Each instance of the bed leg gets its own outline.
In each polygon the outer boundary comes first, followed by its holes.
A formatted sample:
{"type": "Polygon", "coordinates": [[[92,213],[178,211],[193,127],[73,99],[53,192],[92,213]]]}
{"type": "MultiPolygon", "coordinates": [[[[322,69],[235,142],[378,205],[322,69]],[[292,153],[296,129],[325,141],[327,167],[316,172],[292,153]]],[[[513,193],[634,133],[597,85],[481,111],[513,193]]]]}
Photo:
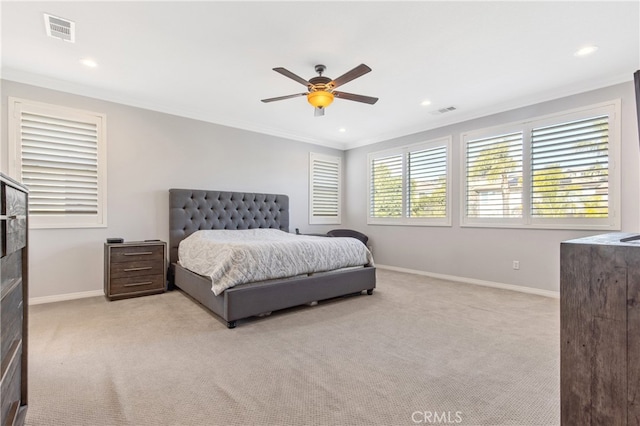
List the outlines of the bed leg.
{"type": "Polygon", "coordinates": [[[233,321],[228,321],[227,324],[228,329],[232,329],[236,327],[236,322],[235,320],[233,321]]]}
{"type": "Polygon", "coordinates": [[[368,289],[367,291],[367,295],[372,295],[373,293],[373,289],[368,289]]]}

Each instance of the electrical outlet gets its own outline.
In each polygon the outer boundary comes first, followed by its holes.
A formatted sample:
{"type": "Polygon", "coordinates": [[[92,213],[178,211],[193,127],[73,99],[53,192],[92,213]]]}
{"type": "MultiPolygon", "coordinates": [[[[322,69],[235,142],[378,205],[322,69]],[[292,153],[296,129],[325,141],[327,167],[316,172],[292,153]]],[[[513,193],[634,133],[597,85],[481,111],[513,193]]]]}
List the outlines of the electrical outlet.
{"type": "Polygon", "coordinates": [[[519,270],[520,268],[520,266],[519,261],[515,260],[514,259],[512,266],[514,270],[519,270]]]}

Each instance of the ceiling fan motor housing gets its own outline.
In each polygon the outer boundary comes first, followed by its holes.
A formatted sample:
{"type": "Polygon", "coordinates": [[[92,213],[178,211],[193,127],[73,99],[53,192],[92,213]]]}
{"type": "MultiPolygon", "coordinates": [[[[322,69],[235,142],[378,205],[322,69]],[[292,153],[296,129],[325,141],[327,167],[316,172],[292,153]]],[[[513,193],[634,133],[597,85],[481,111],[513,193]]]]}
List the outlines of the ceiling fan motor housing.
{"type": "Polygon", "coordinates": [[[319,90],[323,90],[327,89],[327,84],[333,80],[327,77],[319,76],[317,77],[311,78],[309,81],[311,84],[309,88],[312,91],[319,90]]]}

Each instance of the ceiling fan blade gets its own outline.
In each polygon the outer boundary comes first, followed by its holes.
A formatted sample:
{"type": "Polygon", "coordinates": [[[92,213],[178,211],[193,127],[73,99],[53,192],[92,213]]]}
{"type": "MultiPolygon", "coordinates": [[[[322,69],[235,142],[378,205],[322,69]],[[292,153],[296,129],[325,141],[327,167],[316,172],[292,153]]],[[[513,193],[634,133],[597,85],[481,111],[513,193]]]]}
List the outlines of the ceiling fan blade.
{"type": "Polygon", "coordinates": [[[351,70],[339,77],[335,79],[331,82],[329,84],[334,88],[338,87],[371,71],[371,68],[364,64],[360,64],[360,65],[351,70]]]}
{"type": "Polygon", "coordinates": [[[270,102],[282,100],[289,99],[302,96],[305,96],[309,93],[298,93],[300,94],[296,94],[283,96],[271,98],[261,100],[261,102],[267,103],[270,102]]]}
{"type": "Polygon", "coordinates": [[[276,67],[278,68],[273,68],[273,70],[307,87],[311,85],[308,81],[291,72],[286,69],[281,67],[276,67]]]}
{"type": "Polygon", "coordinates": [[[320,116],[324,116],[325,110],[325,108],[320,107],[316,107],[314,110],[314,116],[316,117],[320,116]]]}
{"type": "Polygon", "coordinates": [[[378,100],[378,98],[367,96],[348,93],[345,92],[333,91],[333,95],[338,98],[348,100],[360,102],[369,104],[374,105],[378,100]]]}

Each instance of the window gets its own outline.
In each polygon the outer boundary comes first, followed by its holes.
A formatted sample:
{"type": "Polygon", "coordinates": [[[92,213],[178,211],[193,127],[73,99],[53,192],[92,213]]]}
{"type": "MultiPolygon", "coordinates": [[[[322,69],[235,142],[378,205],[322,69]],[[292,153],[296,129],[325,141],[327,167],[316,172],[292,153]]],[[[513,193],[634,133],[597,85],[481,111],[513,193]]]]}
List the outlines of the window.
{"type": "Polygon", "coordinates": [[[369,154],[368,158],[369,170],[369,193],[368,224],[423,225],[450,225],[449,183],[450,179],[449,155],[451,144],[451,137],[423,143],[369,154]]]}
{"type": "Polygon", "coordinates": [[[466,148],[466,170],[467,218],[505,218],[522,217],[522,157],[523,137],[521,131],[507,134],[484,137],[468,141],[466,148]]]}
{"type": "Polygon", "coordinates": [[[314,153],[310,153],[310,211],[309,224],[341,224],[341,190],[342,170],[341,172],[342,161],[340,157],[335,157],[314,153]]]}
{"type": "Polygon", "coordinates": [[[619,100],[608,103],[502,127],[463,134],[463,225],[577,229],[619,229],[619,170],[617,166],[619,154],[619,100]]]}
{"type": "Polygon", "coordinates": [[[13,98],[9,98],[9,172],[11,176],[25,184],[29,189],[29,204],[30,224],[32,228],[106,227],[106,167],[105,136],[106,119],[105,115],[13,98]]]}

